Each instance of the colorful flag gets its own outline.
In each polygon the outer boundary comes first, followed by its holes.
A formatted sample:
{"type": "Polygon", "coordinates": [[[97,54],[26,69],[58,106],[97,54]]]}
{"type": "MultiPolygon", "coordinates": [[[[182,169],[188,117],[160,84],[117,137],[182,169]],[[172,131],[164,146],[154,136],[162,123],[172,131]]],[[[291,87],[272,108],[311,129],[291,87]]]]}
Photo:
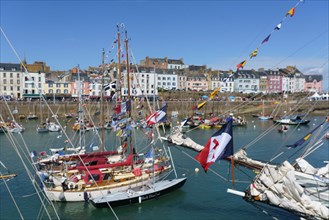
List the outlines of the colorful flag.
{"type": "Polygon", "coordinates": [[[182,121],[180,126],[182,127],[186,125],[187,123],[191,118],[186,118],[183,122],[182,121]]]}
{"type": "Polygon", "coordinates": [[[246,60],[242,61],[241,63],[237,64],[237,68],[239,71],[239,69],[244,67],[246,63],[246,60]]]}
{"type": "Polygon", "coordinates": [[[213,99],[216,95],[220,89],[220,87],[216,89],[210,94],[209,99],[213,99]]]}
{"type": "Polygon", "coordinates": [[[231,155],[233,155],[233,145],[232,124],[232,120],[229,120],[226,124],[221,127],[221,129],[214,134],[212,136],[207,142],[206,146],[204,148],[195,158],[202,166],[205,171],[206,172],[210,166],[211,165],[217,160],[219,159],[223,159],[231,155]]]}
{"type": "Polygon", "coordinates": [[[298,141],[291,145],[287,145],[285,146],[295,148],[301,145],[310,138],[314,131],[318,129],[318,128],[324,124],[324,122],[322,122],[322,123],[317,126],[317,127],[312,130],[306,135],[302,138],[298,140],[298,141]]]}
{"type": "Polygon", "coordinates": [[[149,116],[146,119],[146,120],[148,126],[161,122],[165,122],[166,121],[166,117],[167,105],[164,106],[159,110],[153,113],[149,116]]]}
{"type": "Polygon", "coordinates": [[[153,158],[155,154],[154,150],[154,146],[153,148],[152,146],[148,153],[145,154],[145,158],[153,158]]]}
{"type": "Polygon", "coordinates": [[[261,44],[263,44],[267,42],[268,42],[269,39],[271,35],[270,33],[262,42],[261,44]]]}
{"type": "Polygon", "coordinates": [[[280,30],[281,28],[282,22],[281,22],[273,29],[276,30],[280,30]]]}
{"type": "Polygon", "coordinates": [[[257,56],[258,52],[258,48],[257,48],[249,55],[251,60],[252,56],[253,57],[257,56]]]}
{"type": "Polygon", "coordinates": [[[197,109],[199,110],[208,102],[206,101],[203,102],[197,105],[197,109]]]}
{"type": "Polygon", "coordinates": [[[295,12],[295,7],[291,8],[286,14],[286,16],[290,15],[290,17],[293,17],[295,12]]]}
{"type": "Polygon", "coordinates": [[[121,111],[121,104],[117,105],[116,108],[115,106],[113,110],[117,113],[115,114],[119,114],[121,111]]]}
{"type": "Polygon", "coordinates": [[[36,155],[37,157],[37,153],[34,149],[30,154],[31,158],[35,157],[36,155]]]}

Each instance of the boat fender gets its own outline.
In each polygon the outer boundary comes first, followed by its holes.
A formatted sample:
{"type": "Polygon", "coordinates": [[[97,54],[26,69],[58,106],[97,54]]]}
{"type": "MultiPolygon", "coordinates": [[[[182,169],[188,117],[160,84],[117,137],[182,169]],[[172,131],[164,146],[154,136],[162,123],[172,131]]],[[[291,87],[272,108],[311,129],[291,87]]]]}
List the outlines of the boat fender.
{"type": "Polygon", "coordinates": [[[87,191],[84,191],[84,195],[83,193],[84,197],[84,201],[87,202],[89,201],[89,197],[87,191]]]}
{"type": "Polygon", "coordinates": [[[69,182],[68,185],[69,189],[74,189],[76,186],[77,185],[73,182],[69,182]]]}

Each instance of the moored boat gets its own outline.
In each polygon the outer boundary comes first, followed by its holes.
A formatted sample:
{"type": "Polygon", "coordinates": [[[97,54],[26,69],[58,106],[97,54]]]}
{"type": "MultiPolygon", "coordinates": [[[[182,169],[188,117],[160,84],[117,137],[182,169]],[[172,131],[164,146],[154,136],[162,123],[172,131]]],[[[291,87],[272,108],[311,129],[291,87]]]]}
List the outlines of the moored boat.
{"type": "Polygon", "coordinates": [[[178,179],[170,179],[162,181],[157,182],[153,184],[145,184],[140,187],[135,188],[131,188],[126,191],[114,193],[111,193],[94,198],[90,200],[93,205],[97,208],[102,208],[111,206],[112,207],[132,204],[133,203],[140,203],[144,201],[160,197],[181,187],[185,184],[187,178],[180,178],[178,179]]]}

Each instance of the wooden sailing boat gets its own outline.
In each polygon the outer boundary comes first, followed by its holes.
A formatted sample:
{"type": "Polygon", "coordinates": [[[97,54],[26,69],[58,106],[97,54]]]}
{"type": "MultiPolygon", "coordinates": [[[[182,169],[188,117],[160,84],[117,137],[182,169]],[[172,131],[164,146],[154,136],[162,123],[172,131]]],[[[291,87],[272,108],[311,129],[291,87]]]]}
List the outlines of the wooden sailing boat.
{"type": "MultiPolygon", "coordinates": [[[[135,203],[155,198],[168,193],[183,186],[186,182],[186,178],[178,178],[167,180],[163,180],[159,178],[170,170],[171,170],[171,166],[165,163],[161,165],[164,161],[161,156],[157,156],[154,146],[153,147],[154,141],[153,139],[151,143],[152,146],[148,154],[148,156],[144,161],[143,165],[137,164],[135,163],[131,164],[131,168],[134,172],[134,176],[151,175],[136,187],[129,185],[129,189],[112,193],[100,196],[91,198],[91,202],[96,208],[124,205],[135,203]],[[150,165],[148,161],[152,161],[150,168],[144,169],[150,165]]],[[[130,73],[128,57],[128,42],[127,31],[126,34],[125,45],[126,43],[127,74],[128,84],[127,82],[128,92],[128,102],[130,102],[130,80],[129,73],[130,73]]],[[[135,154],[135,149],[132,144],[132,140],[131,129],[129,129],[129,145],[130,155],[135,154]]],[[[131,118],[131,110],[129,109],[128,113],[128,117],[131,118]]]]}

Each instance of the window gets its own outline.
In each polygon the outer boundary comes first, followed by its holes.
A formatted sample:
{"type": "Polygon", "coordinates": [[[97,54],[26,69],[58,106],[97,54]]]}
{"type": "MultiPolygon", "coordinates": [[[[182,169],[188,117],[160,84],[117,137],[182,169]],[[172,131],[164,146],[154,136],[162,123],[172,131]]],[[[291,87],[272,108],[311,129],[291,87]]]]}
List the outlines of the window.
{"type": "Polygon", "coordinates": [[[64,85],[64,88],[68,88],[68,84],[66,82],[64,85]]]}
{"type": "Polygon", "coordinates": [[[49,93],[51,93],[52,95],[53,91],[52,88],[51,90],[50,88],[49,93]]]}
{"type": "Polygon", "coordinates": [[[7,80],[5,79],[3,79],[3,83],[6,84],[7,82],[7,80]]]}
{"type": "Polygon", "coordinates": [[[52,88],[53,87],[53,83],[49,83],[49,87],[52,88]]]}
{"type": "Polygon", "coordinates": [[[13,84],[13,79],[10,79],[10,84],[13,84]]]}
{"type": "Polygon", "coordinates": [[[166,77],[162,77],[162,80],[166,80],[166,77]]]}
{"type": "Polygon", "coordinates": [[[68,90],[66,88],[64,91],[65,94],[68,94],[68,90]]]}
{"type": "Polygon", "coordinates": [[[34,81],[34,77],[32,77],[33,82],[34,81]]]}
{"type": "Polygon", "coordinates": [[[167,77],[167,80],[171,80],[171,77],[167,77]]]}
{"type": "Polygon", "coordinates": [[[39,83],[38,86],[38,88],[42,88],[41,83],[39,83]]]}
{"type": "Polygon", "coordinates": [[[38,81],[41,82],[41,77],[38,77],[38,81]]]}
{"type": "Polygon", "coordinates": [[[20,84],[20,80],[18,78],[17,83],[18,84],[20,84]]]}
{"type": "MultiPolygon", "coordinates": [[[[56,88],[60,88],[60,83],[56,83],[56,88]]],[[[40,77],[39,76],[39,78],[40,78],[40,77]]]]}
{"type": "Polygon", "coordinates": [[[17,86],[17,90],[19,91],[20,90],[20,86],[17,86]]]}
{"type": "Polygon", "coordinates": [[[158,82],[158,85],[161,85],[161,82],[158,82]]]}
{"type": "Polygon", "coordinates": [[[4,91],[8,90],[7,89],[6,86],[3,87],[4,91]]]}
{"type": "Polygon", "coordinates": [[[172,82],[172,86],[176,86],[176,83],[174,82],[172,82]]]}
{"type": "Polygon", "coordinates": [[[163,85],[166,85],[166,82],[163,82],[163,85]]]}
{"type": "Polygon", "coordinates": [[[13,73],[10,73],[10,78],[14,77],[13,76],[13,73]]]}
{"type": "Polygon", "coordinates": [[[18,74],[17,72],[17,78],[21,77],[20,76],[19,72],[18,74]]]}
{"type": "Polygon", "coordinates": [[[169,86],[172,84],[169,82],[166,84],[169,86]]]}
{"type": "Polygon", "coordinates": [[[56,92],[58,94],[62,93],[61,92],[60,89],[57,89],[56,92]]]}
{"type": "Polygon", "coordinates": [[[158,77],[158,80],[161,80],[161,77],[158,77]]]}
{"type": "Polygon", "coordinates": [[[3,77],[6,77],[6,72],[4,72],[3,75],[3,77]]]}

